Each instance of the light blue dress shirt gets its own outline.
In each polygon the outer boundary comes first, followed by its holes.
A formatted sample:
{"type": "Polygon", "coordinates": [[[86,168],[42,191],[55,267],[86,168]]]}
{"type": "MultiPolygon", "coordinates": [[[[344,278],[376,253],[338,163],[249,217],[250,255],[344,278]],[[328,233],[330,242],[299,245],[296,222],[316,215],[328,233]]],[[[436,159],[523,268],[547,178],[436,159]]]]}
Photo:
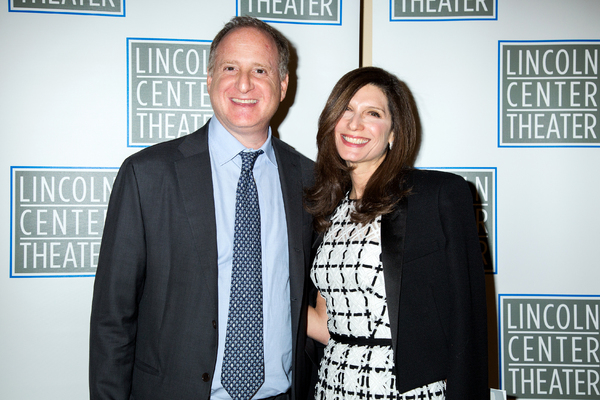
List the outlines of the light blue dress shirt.
{"type": "MultiPolygon", "coordinates": [[[[261,222],[262,259],[265,360],[265,382],[253,398],[260,399],[286,392],[291,387],[291,374],[292,346],[288,240],[285,213],[277,163],[271,141],[271,132],[269,128],[268,138],[261,148],[265,153],[257,158],[253,171],[258,192],[261,222]]],[[[208,140],[212,174],[218,247],[218,291],[219,295],[218,312],[218,340],[217,359],[212,384],[211,399],[231,399],[221,384],[221,372],[228,314],[232,263],[236,194],[237,185],[241,169],[241,158],[238,153],[247,149],[233,136],[226,130],[216,118],[212,118],[209,124],[208,140]]]]}

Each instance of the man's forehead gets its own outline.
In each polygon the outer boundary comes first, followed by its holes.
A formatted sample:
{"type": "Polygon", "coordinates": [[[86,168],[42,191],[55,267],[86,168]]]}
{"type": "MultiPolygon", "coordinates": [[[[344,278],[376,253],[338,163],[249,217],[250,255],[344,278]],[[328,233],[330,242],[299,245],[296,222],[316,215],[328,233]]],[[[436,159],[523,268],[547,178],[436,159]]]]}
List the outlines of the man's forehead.
{"type": "Polygon", "coordinates": [[[224,43],[231,44],[230,41],[235,41],[238,45],[241,42],[247,42],[253,44],[257,42],[256,34],[262,37],[262,39],[268,42],[267,46],[270,52],[276,57],[278,56],[278,51],[275,39],[266,32],[254,27],[239,27],[227,33],[218,46],[218,48],[222,47],[224,43]]]}
{"type": "Polygon", "coordinates": [[[248,28],[244,27],[228,33],[219,45],[216,52],[215,61],[217,65],[231,64],[235,65],[245,63],[249,63],[254,66],[269,69],[275,69],[278,61],[278,51],[273,39],[267,34],[255,28],[248,28]],[[253,37],[254,33],[262,35],[261,36],[270,43],[265,49],[265,53],[256,50],[257,40],[253,37]],[[251,49],[248,51],[244,51],[246,46],[251,49]],[[252,33],[242,31],[244,30],[252,30],[252,33]],[[268,57],[261,57],[264,55],[268,57]]]}

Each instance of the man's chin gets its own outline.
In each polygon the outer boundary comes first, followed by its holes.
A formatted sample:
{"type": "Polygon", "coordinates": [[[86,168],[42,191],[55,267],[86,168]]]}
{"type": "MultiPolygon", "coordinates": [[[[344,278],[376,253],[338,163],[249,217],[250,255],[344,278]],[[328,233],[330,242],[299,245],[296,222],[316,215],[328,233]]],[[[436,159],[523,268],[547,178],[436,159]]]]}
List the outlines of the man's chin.
{"type": "Polygon", "coordinates": [[[230,124],[224,125],[227,130],[235,136],[250,137],[258,137],[262,136],[266,137],[268,133],[268,124],[262,123],[255,121],[247,120],[237,121],[230,121],[230,124]]]}

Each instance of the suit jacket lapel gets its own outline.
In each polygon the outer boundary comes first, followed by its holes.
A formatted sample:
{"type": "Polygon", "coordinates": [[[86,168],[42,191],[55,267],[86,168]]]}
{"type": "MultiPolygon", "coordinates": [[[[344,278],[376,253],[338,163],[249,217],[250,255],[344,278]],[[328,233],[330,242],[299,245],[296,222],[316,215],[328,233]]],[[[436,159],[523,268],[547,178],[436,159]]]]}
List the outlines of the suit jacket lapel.
{"type": "Polygon", "coordinates": [[[182,196],[185,209],[188,217],[198,254],[204,255],[198,259],[200,264],[206,289],[213,294],[215,299],[218,295],[217,290],[218,282],[216,226],[210,158],[208,147],[208,123],[199,131],[186,137],[179,148],[184,157],[175,162],[177,177],[182,196]]]}
{"type": "Polygon", "coordinates": [[[278,139],[273,138],[273,145],[277,161],[285,211],[288,237],[289,261],[290,289],[290,298],[297,301],[292,301],[291,306],[292,310],[292,323],[294,327],[294,333],[299,319],[303,293],[305,273],[304,268],[304,256],[302,238],[303,226],[302,210],[303,204],[303,193],[302,174],[300,162],[297,155],[286,150],[278,139]]]}
{"type": "Polygon", "coordinates": [[[401,284],[407,213],[407,201],[405,197],[398,204],[393,212],[382,217],[381,228],[382,261],[385,281],[385,285],[393,347],[397,355],[396,341],[398,337],[399,321],[399,311],[401,291],[401,284]]]}

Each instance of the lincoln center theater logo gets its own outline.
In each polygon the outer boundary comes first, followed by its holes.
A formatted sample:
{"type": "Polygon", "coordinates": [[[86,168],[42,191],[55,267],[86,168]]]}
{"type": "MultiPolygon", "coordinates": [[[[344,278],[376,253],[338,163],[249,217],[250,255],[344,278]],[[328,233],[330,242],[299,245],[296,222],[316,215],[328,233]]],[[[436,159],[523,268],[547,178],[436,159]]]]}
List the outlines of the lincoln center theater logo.
{"type": "Polygon", "coordinates": [[[526,41],[499,41],[500,70],[499,75],[499,146],[526,146],[587,147],[600,145],[599,113],[600,93],[598,89],[599,69],[598,65],[600,41],[550,41],[546,42],[526,41]]]}
{"type": "Polygon", "coordinates": [[[497,19],[497,5],[496,0],[390,0],[390,21],[415,20],[458,20],[475,19],[480,20],[484,19],[493,20],[497,19]]]}
{"type": "Polygon", "coordinates": [[[95,273],[107,206],[117,169],[11,167],[11,277],[74,276],[87,276],[95,273]]]}
{"type": "Polygon", "coordinates": [[[496,168],[440,168],[442,170],[456,174],[463,177],[469,184],[473,198],[473,204],[485,271],[491,273],[497,273],[496,238],[496,168]]]}
{"type": "Polygon", "coordinates": [[[188,134],[203,126],[213,115],[207,87],[207,68],[210,42],[154,39],[137,39],[129,38],[127,42],[128,56],[128,103],[129,109],[128,146],[146,146],[188,134]]]}
{"type": "Polygon", "coordinates": [[[249,15],[271,22],[307,23],[316,24],[341,24],[341,0],[237,0],[237,15],[249,15]]]}
{"type": "Polygon", "coordinates": [[[81,14],[89,14],[107,16],[125,16],[124,1],[118,0],[10,0],[9,7],[9,11],[30,12],[43,12],[58,13],[81,14]]]}
{"type": "Polygon", "coordinates": [[[521,400],[532,399],[600,399],[600,296],[549,296],[539,295],[521,296],[500,294],[499,298],[500,316],[500,340],[501,384],[508,394],[521,400]]]}

